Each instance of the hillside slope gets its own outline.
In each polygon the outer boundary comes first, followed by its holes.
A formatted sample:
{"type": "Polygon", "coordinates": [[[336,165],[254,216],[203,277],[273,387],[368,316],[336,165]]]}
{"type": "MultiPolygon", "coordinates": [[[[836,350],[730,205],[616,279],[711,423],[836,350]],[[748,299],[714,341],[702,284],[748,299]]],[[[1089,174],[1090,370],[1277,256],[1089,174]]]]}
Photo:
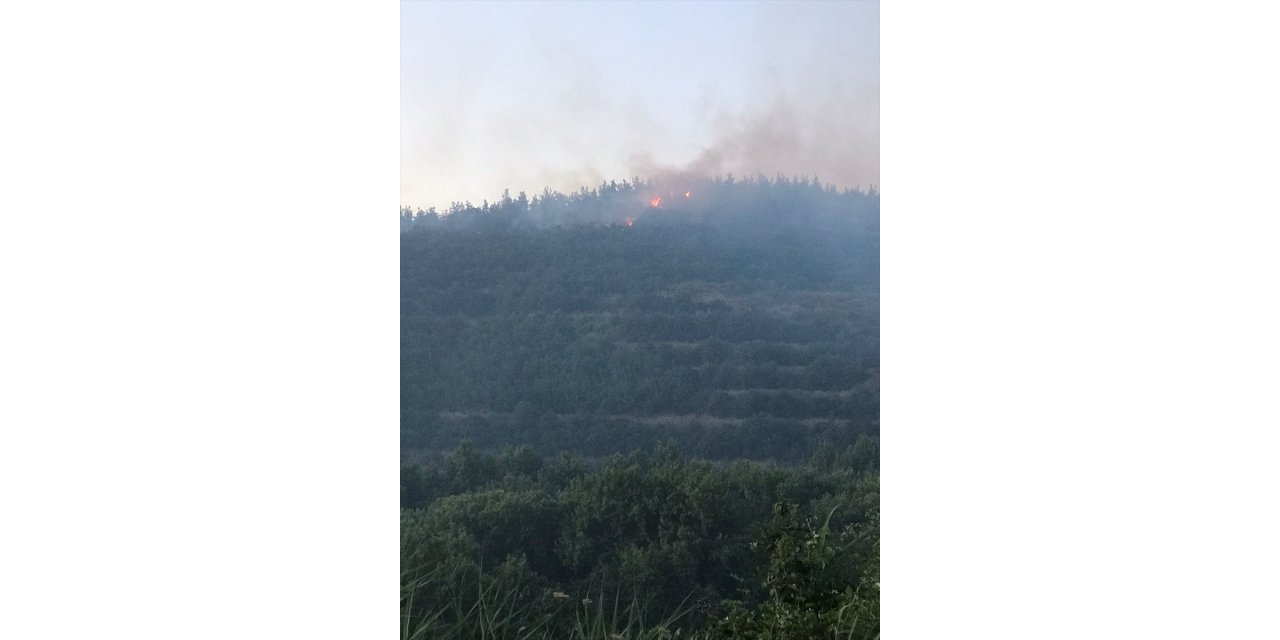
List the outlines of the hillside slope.
{"type": "Polygon", "coordinates": [[[841,448],[878,435],[878,285],[879,239],[878,194],[830,190],[810,181],[762,180],[738,182],[720,180],[658,185],[639,182],[607,185],[568,196],[548,192],[530,200],[523,195],[480,207],[456,205],[449,215],[405,216],[401,246],[402,444],[407,456],[450,449],[465,439],[484,449],[525,442],[544,455],[564,451],[590,457],[651,447],[669,439],[688,455],[717,459],[805,460],[824,441],[841,448]]]}

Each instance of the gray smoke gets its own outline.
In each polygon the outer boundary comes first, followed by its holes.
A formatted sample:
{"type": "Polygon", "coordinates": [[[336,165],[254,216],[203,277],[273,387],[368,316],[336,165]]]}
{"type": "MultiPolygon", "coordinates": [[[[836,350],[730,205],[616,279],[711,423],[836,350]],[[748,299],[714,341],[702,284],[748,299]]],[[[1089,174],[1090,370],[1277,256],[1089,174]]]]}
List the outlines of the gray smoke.
{"type": "Polygon", "coordinates": [[[741,10],[752,17],[728,30],[700,17],[709,11],[722,20],[738,11],[714,10],[704,3],[622,8],[618,5],[471,5],[448,12],[435,3],[406,3],[402,9],[402,97],[402,204],[447,207],[451,201],[496,199],[504,189],[535,195],[547,187],[564,192],[634,177],[661,182],[668,178],[815,176],[838,187],[868,187],[879,182],[878,6],[873,2],[753,4],[741,10]],[[583,28],[601,33],[631,33],[626,50],[609,47],[611,39],[583,37],[583,28]],[[497,37],[487,26],[536,21],[543,27],[497,37]],[[635,41],[634,34],[681,28],[680,35],[635,41]],[[715,52],[727,49],[734,55],[715,57],[715,52]],[[578,19],[578,30],[562,26],[578,19]]]}
{"type": "Polygon", "coordinates": [[[878,182],[878,112],[861,114],[835,99],[799,104],[785,98],[773,98],[769,104],[759,110],[735,116],[720,115],[714,124],[712,140],[692,161],[681,165],[666,164],[656,161],[652,153],[641,151],[631,155],[628,164],[630,174],[663,182],[676,176],[693,177],[715,177],[730,174],[746,177],[761,175],[771,178],[777,175],[811,177],[816,175],[825,182],[841,187],[867,187],[878,182]]]}

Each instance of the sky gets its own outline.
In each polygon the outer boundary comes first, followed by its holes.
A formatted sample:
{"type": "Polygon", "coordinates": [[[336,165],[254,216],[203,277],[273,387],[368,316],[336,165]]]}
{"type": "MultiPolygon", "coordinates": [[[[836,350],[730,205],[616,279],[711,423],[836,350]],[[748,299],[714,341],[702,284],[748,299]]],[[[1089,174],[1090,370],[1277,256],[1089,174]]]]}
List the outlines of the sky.
{"type": "Polygon", "coordinates": [[[879,183],[879,7],[877,2],[656,2],[506,3],[401,1],[401,205],[445,210],[452,201],[497,201],[504,189],[533,195],[548,187],[566,192],[635,176],[649,178],[668,170],[701,175],[812,175],[841,187],[867,187],[879,183]]]}

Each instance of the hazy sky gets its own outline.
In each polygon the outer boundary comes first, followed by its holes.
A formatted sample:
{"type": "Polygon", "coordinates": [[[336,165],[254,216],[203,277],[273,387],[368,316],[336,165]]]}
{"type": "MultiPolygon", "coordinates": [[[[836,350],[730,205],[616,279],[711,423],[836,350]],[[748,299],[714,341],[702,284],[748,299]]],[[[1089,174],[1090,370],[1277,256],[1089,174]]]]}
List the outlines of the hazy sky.
{"type": "Polygon", "coordinates": [[[669,170],[708,174],[818,175],[824,182],[865,187],[879,182],[879,14],[877,2],[710,3],[704,2],[463,3],[401,2],[401,202],[413,207],[447,207],[451,201],[497,199],[504,188],[536,194],[545,186],[565,190],[669,170]]]}

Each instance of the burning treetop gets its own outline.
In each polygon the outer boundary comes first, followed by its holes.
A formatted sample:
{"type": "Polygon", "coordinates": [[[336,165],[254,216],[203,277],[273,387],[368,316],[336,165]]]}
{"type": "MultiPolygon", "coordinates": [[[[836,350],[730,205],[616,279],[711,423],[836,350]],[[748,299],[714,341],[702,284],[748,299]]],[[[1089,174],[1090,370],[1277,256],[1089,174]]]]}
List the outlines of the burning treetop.
{"type": "Polygon", "coordinates": [[[879,194],[874,188],[866,191],[834,188],[815,179],[763,178],[740,180],[728,177],[711,179],[669,178],[649,181],[640,180],[602,183],[599,187],[566,194],[547,189],[530,199],[523,191],[514,198],[506,191],[497,202],[478,205],[456,202],[445,212],[413,210],[406,207],[401,210],[402,230],[433,228],[511,228],[557,226],[579,224],[632,225],[654,221],[682,220],[706,223],[759,224],[766,225],[812,223],[824,220],[873,221],[878,229],[879,194]]]}

